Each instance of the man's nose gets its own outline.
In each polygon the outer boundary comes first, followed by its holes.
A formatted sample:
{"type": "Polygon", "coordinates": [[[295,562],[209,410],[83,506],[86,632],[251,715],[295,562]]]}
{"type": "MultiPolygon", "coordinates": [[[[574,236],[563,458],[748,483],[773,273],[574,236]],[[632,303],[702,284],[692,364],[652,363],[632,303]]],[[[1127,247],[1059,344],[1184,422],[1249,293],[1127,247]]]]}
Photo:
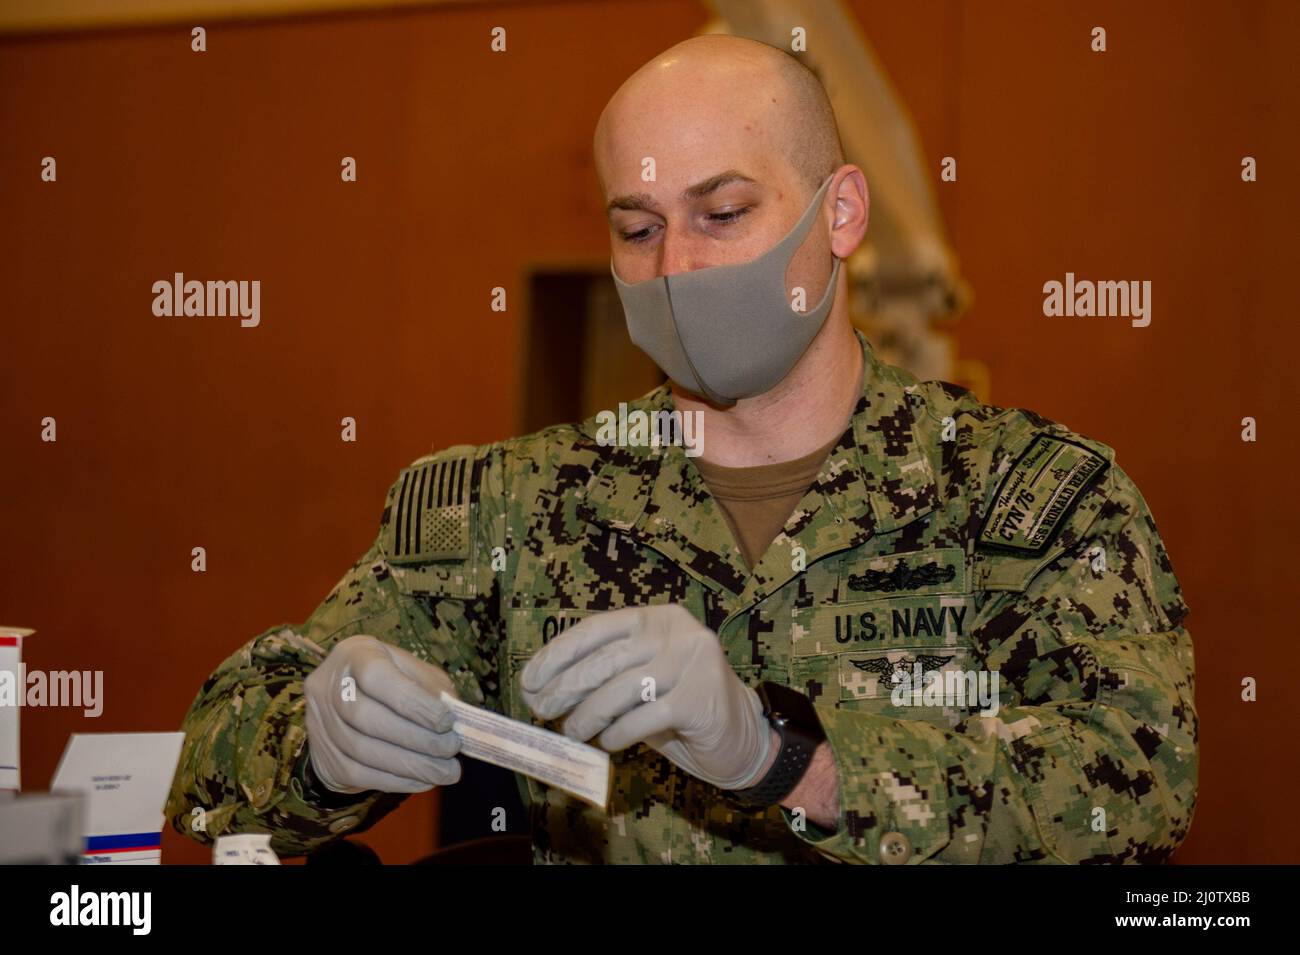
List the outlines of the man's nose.
{"type": "Polygon", "coordinates": [[[703,267],[698,254],[692,249],[690,239],[677,231],[665,229],[660,248],[659,276],[666,276],[691,271],[703,267]]]}

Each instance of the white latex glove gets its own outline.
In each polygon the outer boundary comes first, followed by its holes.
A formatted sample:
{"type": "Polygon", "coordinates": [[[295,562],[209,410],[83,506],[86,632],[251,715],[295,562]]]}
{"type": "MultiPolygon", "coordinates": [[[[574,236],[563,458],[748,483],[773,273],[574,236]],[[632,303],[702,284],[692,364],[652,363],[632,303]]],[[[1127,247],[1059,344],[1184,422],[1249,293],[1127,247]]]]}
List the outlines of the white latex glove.
{"type": "Polygon", "coordinates": [[[352,793],[373,790],[410,794],[457,782],[460,778],[459,750],[462,742],[452,728],[453,714],[439,696],[444,689],[457,697],[451,678],[440,668],[370,635],[355,635],[339,642],[305,681],[306,723],[310,764],[320,782],[333,791],[352,793]],[[350,676],[356,687],[345,696],[343,679],[350,676]]]}
{"type": "Polygon", "coordinates": [[[678,604],[619,609],[594,615],[570,627],[531,658],[520,676],[524,700],[539,717],[550,720],[572,710],[564,725],[565,735],[584,742],[599,734],[598,745],[612,753],[642,741],[689,773],[726,790],[749,786],[765,763],[771,743],[771,730],[756,692],[745,685],[728,663],[717,636],[678,604]],[[655,700],[647,701],[644,680],[652,677],[655,700]]]}

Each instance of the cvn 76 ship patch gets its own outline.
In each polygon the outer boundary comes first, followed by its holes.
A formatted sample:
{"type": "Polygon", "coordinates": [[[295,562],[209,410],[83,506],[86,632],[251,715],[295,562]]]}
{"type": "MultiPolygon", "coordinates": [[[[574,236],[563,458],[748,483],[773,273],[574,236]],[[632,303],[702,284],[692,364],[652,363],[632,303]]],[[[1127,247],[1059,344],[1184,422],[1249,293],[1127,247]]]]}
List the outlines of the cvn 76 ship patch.
{"type": "Polygon", "coordinates": [[[1082,445],[1040,432],[1021,454],[1003,479],[981,529],[979,545],[1036,554],[1044,552],[1086,490],[1102,476],[1109,466],[1105,457],[1082,445]]]}

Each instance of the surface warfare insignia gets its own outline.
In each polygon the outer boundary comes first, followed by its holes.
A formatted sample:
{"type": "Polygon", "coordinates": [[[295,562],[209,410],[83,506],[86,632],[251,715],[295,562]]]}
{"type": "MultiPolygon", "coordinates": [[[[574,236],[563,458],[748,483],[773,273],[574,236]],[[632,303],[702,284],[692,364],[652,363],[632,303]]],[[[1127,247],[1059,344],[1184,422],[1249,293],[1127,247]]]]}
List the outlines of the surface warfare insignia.
{"type": "Polygon", "coordinates": [[[1039,555],[1045,551],[1087,489],[1103,476],[1109,465],[1104,456],[1080,444],[1039,432],[1017,459],[1003,479],[982,525],[978,545],[1039,555]]]}
{"type": "Polygon", "coordinates": [[[933,561],[914,569],[902,560],[889,572],[871,570],[859,575],[850,575],[847,586],[850,590],[867,592],[878,591],[887,593],[906,590],[916,590],[924,586],[952,582],[956,573],[956,568],[951,565],[942,566],[933,561]]]}
{"type": "Polygon", "coordinates": [[[468,508],[473,462],[469,454],[441,456],[412,465],[403,471],[398,492],[388,511],[388,555],[390,560],[401,563],[441,560],[460,559],[469,557],[468,508]]]}
{"type": "Polygon", "coordinates": [[[903,657],[893,663],[883,656],[862,660],[850,660],[852,664],[860,670],[876,674],[881,684],[898,683],[905,677],[910,677],[910,670],[919,663],[924,674],[940,670],[954,656],[950,655],[944,656],[919,654],[914,657],[903,657]],[[892,679],[895,673],[899,674],[898,679],[892,679]]]}

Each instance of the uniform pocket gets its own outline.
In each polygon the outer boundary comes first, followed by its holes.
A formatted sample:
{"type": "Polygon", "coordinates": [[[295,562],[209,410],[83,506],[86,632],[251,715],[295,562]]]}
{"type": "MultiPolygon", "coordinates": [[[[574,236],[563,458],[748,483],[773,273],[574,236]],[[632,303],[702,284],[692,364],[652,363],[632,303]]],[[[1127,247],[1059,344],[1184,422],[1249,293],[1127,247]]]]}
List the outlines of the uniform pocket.
{"type": "Polygon", "coordinates": [[[567,609],[543,608],[518,608],[505,610],[506,644],[510,654],[520,654],[530,656],[590,614],[586,611],[567,609]]]}
{"type": "Polygon", "coordinates": [[[1105,786],[1092,791],[1081,790],[1070,781],[1086,778],[1068,727],[1054,726],[1021,740],[1014,749],[1016,767],[1024,788],[1024,795],[1043,846],[1056,861],[1074,864],[1085,860],[1119,861],[1132,846],[1113,845],[1109,833],[1117,828],[1119,820],[1106,818],[1105,786]]]}
{"type": "Polygon", "coordinates": [[[837,607],[805,608],[795,612],[790,667],[790,683],[819,703],[902,719],[921,719],[945,729],[992,705],[1001,695],[1001,682],[994,674],[980,670],[968,635],[973,613],[973,595],[941,593],[890,598],[837,607]]]}
{"type": "Polygon", "coordinates": [[[506,655],[506,671],[502,694],[504,712],[512,718],[525,722],[534,722],[538,725],[545,725],[538,720],[534,720],[534,716],[522,697],[521,677],[523,669],[536,651],[529,650],[523,651],[511,649],[506,655]]]}

